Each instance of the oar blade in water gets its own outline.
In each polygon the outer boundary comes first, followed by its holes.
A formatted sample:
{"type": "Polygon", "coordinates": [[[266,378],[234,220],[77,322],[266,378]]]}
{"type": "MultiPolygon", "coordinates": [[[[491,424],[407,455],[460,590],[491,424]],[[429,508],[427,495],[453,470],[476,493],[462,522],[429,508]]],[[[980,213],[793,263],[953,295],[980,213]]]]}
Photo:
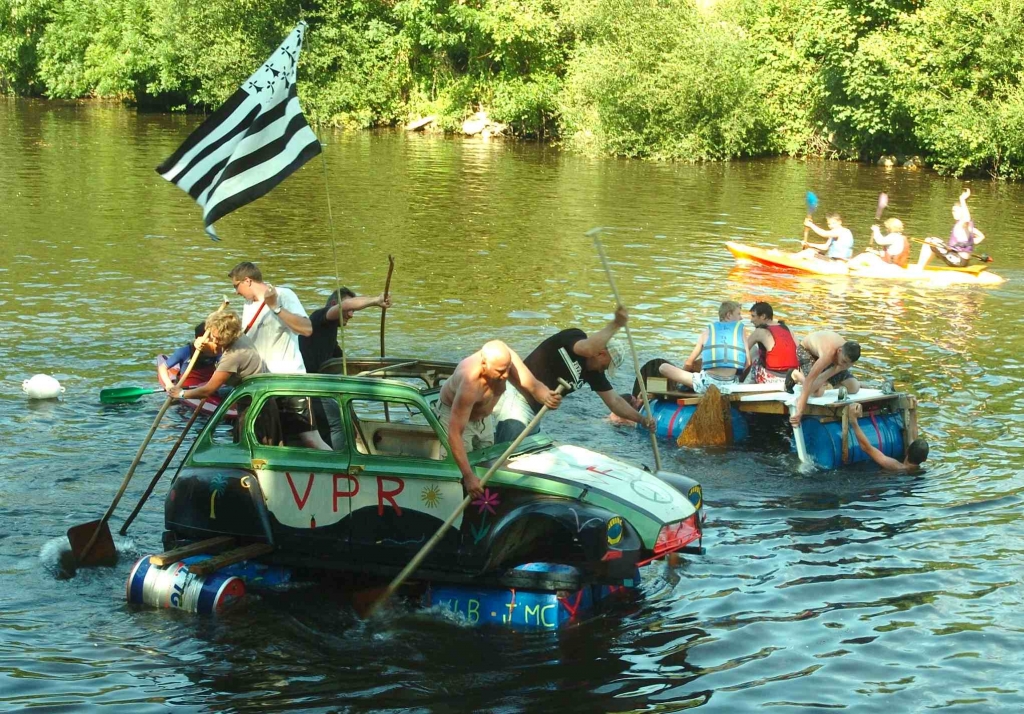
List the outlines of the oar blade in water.
{"type": "Polygon", "coordinates": [[[101,390],[100,395],[100,399],[102,404],[112,404],[129,403],[137,401],[142,397],[151,394],[165,391],[161,388],[152,388],[125,387],[121,388],[109,388],[101,390]]]}
{"type": "Polygon", "coordinates": [[[118,554],[107,522],[102,519],[71,527],[67,532],[71,548],[78,565],[116,565],[118,558],[118,554]],[[85,553],[86,548],[97,528],[101,529],[92,547],[85,553]]]}

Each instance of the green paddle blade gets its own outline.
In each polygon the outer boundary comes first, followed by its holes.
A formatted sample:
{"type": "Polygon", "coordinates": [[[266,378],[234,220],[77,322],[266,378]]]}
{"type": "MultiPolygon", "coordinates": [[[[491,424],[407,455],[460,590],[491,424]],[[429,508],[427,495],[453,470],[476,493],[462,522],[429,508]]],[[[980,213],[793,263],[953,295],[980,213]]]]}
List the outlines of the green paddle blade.
{"type": "Polygon", "coordinates": [[[121,387],[123,388],[109,388],[101,390],[100,395],[100,399],[102,404],[112,404],[129,403],[137,401],[142,397],[146,395],[158,392],[164,392],[162,388],[121,387]]]}

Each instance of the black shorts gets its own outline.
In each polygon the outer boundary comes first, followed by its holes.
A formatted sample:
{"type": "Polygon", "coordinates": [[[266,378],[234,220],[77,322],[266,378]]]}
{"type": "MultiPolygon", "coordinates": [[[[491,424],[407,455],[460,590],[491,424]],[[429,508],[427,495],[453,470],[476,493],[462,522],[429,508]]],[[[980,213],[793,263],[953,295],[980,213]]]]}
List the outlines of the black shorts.
{"type": "MultiPolygon", "coordinates": [[[[807,377],[818,358],[813,355],[801,345],[797,346],[797,356],[801,372],[807,377]]],[[[843,381],[854,378],[849,369],[845,369],[831,376],[828,381],[831,386],[838,387],[843,381]]]]}

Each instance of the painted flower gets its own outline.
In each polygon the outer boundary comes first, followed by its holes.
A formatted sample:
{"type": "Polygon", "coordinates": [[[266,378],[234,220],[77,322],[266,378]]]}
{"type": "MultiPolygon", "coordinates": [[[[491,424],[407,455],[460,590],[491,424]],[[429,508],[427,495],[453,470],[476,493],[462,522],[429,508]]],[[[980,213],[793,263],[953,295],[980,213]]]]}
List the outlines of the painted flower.
{"type": "Polygon", "coordinates": [[[428,508],[437,508],[442,498],[441,490],[437,484],[423,487],[421,494],[421,499],[428,508]]]}
{"type": "Polygon", "coordinates": [[[492,515],[496,515],[495,507],[500,506],[499,494],[485,487],[483,495],[472,501],[472,505],[477,506],[480,514],[484,514],[484,511],[489,511],[492,515]]]}

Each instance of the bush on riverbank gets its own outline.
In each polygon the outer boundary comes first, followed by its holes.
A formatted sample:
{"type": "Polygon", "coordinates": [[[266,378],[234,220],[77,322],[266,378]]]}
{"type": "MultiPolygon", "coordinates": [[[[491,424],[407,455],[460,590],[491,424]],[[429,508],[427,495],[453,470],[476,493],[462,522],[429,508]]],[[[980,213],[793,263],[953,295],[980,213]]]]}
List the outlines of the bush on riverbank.
{"type": "Polygon", "coordinates": [[[24,95],[117,97],[156,109],[209,108],[226,98],[303,15],[312,30],[302,58],[300,93],[312,121],[351,127],[392,126],[424,114],[438,114],[440,127],[455,131],[466,117],[482,108],[517,135],[552,139],[586,153],[680,160],[709,160],[781,154],[808,154],[871,160],[881,155],[920,155],[944,174],[982,173],[1009,178],[1024,178],[1024,0],[475,0],[365,0],[356,2],[277,0],[0,0],[0,91],[24,95]]]}

